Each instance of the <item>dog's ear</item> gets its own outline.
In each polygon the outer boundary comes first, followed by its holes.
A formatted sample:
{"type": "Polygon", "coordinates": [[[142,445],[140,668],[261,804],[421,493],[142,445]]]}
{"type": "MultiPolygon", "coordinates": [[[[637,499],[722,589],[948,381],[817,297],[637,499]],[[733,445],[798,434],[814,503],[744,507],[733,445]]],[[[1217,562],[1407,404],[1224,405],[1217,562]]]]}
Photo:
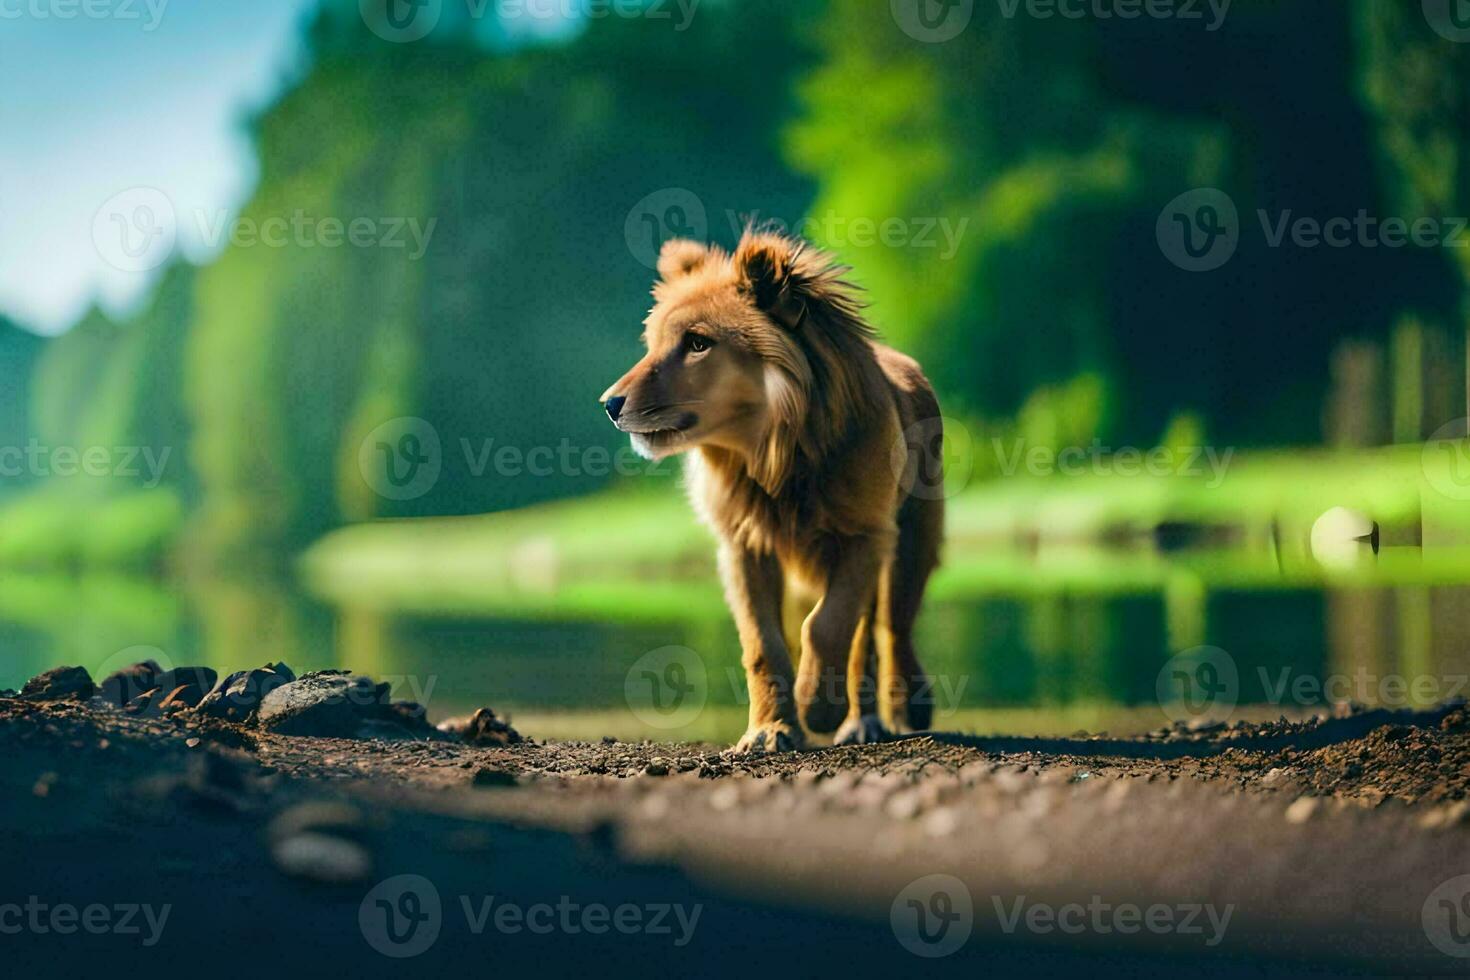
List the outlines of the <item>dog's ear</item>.
{"type": "Polygon", "coordinates": [[[806,308],[805,281],[801,271],[804,247],[801,243],[775,233],[746,231],[736,249],[733,262],[739,287],[760,310],[788,329],[797,329],[803,320],[806,308]]]}
{"type": "Polygon", "coordinates": [[[671,282],[698,270],[722,254],[719,249],[688,239],[674,238],[663,242],[657,261],[657,271],[662,281],[671,282]]]}

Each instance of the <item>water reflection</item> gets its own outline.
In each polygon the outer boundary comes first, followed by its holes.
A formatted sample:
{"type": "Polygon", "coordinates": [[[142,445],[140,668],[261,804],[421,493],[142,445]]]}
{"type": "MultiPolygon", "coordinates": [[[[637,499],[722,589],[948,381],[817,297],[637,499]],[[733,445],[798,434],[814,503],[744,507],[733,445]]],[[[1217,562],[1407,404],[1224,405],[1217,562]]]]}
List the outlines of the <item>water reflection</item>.
{"type": "MultiPolygon", "coordinates": [[[[744,690],[735,633],[715,601],[676,605],[631,623],[542,609],[531,620],[467,613],[414,615],[376,606],[322,602],[287,578],[164,582],[120,576],[5,576],[0,579],[0,686],[17,686],[28,676],[61,662],[108,670],[141,646],[174,664],[202,663],[223,671],[282,659],[298,670],[346,666],[392,681],[396,695],[424,702],[436,718],[488,704],[513,714],[535,735],[729,739],[742,726],[744,690]],[[705,665],[705,708],[695,724],[673,732],[639,723],[624,697],[629,667],[650,650],[672,645],[695,650],[705,665]]],[[[1166,720],[1156,701],[1158,672],[1172,654],[1206,643],[1228,651],[1239,673],[1238,716],[1290,714],[1341,699],[1394,706],[1422,705],[1466,693],[1470,664],[1470,586],[1364,581],[1236,585],[1226,580],[1210,586],[1186,558],[1166,562],[1162,574],[1138,575],[1140,555],[1116,554],[1116,574],[1110,579],[1107,552],[1089,555],[1087,574],[1058,581],[1040,565],[1028,580],[1023,557],[1009,556],[1004,588],[982,569],[960,565],[936,582],[936,600],[925,610],[917,640],[934,677],[939,725],[1064,735],[1081,726],[1122,731],[1157,727],[1166,720]]]]}

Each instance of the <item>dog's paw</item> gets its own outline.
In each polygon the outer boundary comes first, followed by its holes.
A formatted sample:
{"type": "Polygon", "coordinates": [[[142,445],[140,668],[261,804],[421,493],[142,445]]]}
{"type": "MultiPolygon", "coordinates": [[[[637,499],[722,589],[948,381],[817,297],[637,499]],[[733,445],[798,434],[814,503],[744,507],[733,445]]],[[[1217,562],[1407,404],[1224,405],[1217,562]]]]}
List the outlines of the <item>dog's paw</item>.
{"type": "Polygon", "coordinates": [[[728,750],[727,754],[735,755],[758,754],[793,751],[804,747],[804,736],[800,729],[782,722],[771,722],[760,725],[752,726],[732,749],[728,750]]]}
{"type": "Polygon", "coordinates": [[[844,722],[835,735],[833,744],[837,746],[859,744],[870,744],[885,741],[892,737],[879,716],[874,714],[868,714],[853,718],[849,718],[844,722]]]}

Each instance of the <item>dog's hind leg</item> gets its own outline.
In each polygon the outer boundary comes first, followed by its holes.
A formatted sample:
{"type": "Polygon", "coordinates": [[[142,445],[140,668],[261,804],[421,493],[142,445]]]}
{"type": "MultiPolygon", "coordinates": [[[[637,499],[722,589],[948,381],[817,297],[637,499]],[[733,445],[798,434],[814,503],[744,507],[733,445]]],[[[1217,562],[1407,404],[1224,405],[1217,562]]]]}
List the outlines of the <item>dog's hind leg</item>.
{"type": "Polygon", "coordinates": [[[883,724],[879,712],[876,670],[877,653],[874,638],[874,624],[876,617],[876,601],[863,618],[854,637],[848,665],[848,714],[834,738],[834,745],[873,743],[885,740],[890,734],[883,724]]]}

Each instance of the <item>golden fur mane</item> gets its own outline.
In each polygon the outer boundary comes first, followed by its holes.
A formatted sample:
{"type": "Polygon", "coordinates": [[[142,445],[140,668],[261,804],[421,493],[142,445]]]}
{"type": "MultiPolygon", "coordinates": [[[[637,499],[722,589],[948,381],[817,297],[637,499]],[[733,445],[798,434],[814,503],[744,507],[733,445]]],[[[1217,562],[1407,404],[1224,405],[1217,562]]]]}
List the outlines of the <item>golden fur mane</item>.
{"type": "Polygon", "coordinates": [[[749,476],[769,495],[776,498],[798,473],[820,474],[823,461],[842,446],[889,397],[872,348],[873,329],[863,317],[859,288],[844,278],[849,268],[806,242],[776,232],[747,229],[733,254],[687,241],[669,242],[660,257],[659,268],[662,279],[653,290],[659,303],[671,297],[678,283],[689,278],[732,281],[739,295],[765,316],[754,319],[758,324],[742,331],[745,342],[764,361],[770,422],[757,455],[749,462],[749,476]]]}

